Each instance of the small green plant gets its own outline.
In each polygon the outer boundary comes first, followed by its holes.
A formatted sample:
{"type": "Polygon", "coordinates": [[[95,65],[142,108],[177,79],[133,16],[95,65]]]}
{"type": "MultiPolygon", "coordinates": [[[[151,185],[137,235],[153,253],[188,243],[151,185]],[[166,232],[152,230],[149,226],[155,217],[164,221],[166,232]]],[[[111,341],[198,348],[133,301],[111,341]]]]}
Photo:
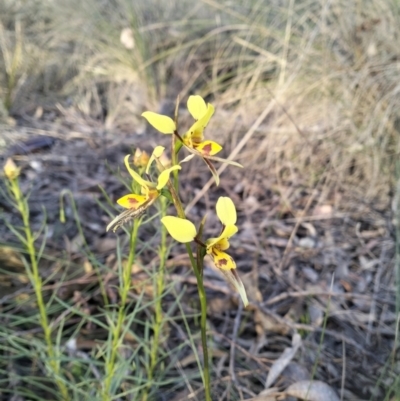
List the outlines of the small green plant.
{"type": "MultiPolygon", "coordinates": [[[[211,161],[218,161],[241,166],[237,163],[214,156],[223,148],[218,143],[204,139],[204,131],[214,111],[212,104],[206,104],[201,96],[190,96],[187,103],[188,109],[195,122],[183,136],[179,135],[177,123],[177,111],[174,120],[170,117],[147,111],[142,114],[151,125],[163,134],[171,134],[172,142],[171,167],[167,167],[161,158],[165,150],[161,145],[155,148],[145,167],[140,167],[136,172],[130,165],[130,154],[124,160],[127,169],[133,179],[133,187],[136,191],[120,198],[116,203],[127,209],[108,224],[107,230],[116,230],[128,221],[141,215],[160,198],[163,206],[161,221],[168,232],[177,241],[185,244],[197,282],[201,312],[201,320],[200,324],[204,365],[202,373],[206,400],[211,401],[211,390],[209,360],[207,343],[206,320],[207,299],[203,281],[203,261],[205,256],[209,255],[217,268],[240,295],[245,306],[248,304],[247,295],[242,282],[237,274],[235,261],[226,251],[229,247],[229,238],[239,230],[236,224],[236,211],[233,201],[227,197],[220,197],[216,205],[217,215],[223,225],[219,237],[203,240],[205,220],[204,217],[198,229],[186,217],[179,193],[179,172],[182,168],[182,164],[189,161],[195,156],[201,157],[212,173],[217,184],[219,183],[219,177],[211,161]],[[166,200],[172,201],[178,216],[166,216],[166,200]],[[179,152],[184,147],[190,152],[189,156],[179,161],[179,152]],[[197,253],[194,253],[189,243],[195,243],[197,253]],[[154,163],[156,168],[152,175],[151,167],[154,163]],[[143,172],[146,178],[142,178],[143,172]]],[[[156,364],[161,312],[161,296],[163,289],[164,266],[162,263],[157,289],[156,318],[150,364],[147,372],[150,386],[156,364]]],[[[109,393],[113,369],[109,368],[104,387],[104,401],[109,393]]],[[[130,232],[131,255],[134,252],[136,229],[130,232]]],[[[115,330],[114,338],[118,338],[123,323],[119,317],[115,330]]],[[[165,248],[165,231],[163,231],[161,249],[165,248]]],[[[123,291],[129,290],[129,283],[126,279],[123,291]]],[[[147,400],[148,386],[142,399],[147,400]]],[[[133,227],[138,227],[138,220],[135,220],[133,227]]],[[[123,309],[124,302],[120,302],[123,309]]],[[[118,317],[123,316],[121,311],[118,317]]]]}
{"type": "Polygon", "coordinates": [[[11,159],[8,159],[4,167],[4,172],[6,179],[6,187],[11,200],[21,216],[23,224],[21,228],[17,228],[9,224],[8,227],[15,235],[24,247],[28,258],[23,259],[27,274],[34,290],[37,305],[39,313],[39,322],[44,334],[45,352],[46,357],[44,361],[48,374],[53,378],[58,388],[60,394],[60,398],[64,401],[69,401],[69,397],[67,387],[61,375],[60,362],[60,349],[53,342],[53,328],[49,323],[47,307],[43,295],[43,282],[39,270],[39,262],[41,253],[36,250],[35,242],[38,235],[32,231],[30,223],[30,213],[27,198],[21,190],[18,178],[20,174],[20,170],[11,159]]]}

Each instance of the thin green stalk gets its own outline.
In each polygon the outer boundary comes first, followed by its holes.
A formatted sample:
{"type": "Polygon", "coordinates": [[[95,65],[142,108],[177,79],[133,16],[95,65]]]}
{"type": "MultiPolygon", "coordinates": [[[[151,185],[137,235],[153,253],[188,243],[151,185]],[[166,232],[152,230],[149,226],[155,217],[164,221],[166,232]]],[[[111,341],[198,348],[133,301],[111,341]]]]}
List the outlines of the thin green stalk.
{"type": "Polygon", "coordinates": [[[201,336],[203,352],[204,364],[204,381],[205,393],[206,401],[211,401],[210,373],[209,364],[208,349],[206,331],[207,306],[207,302],[205,289],[203,281],[203,277],[201,273],[202,269],[200,266],[198,266],[194,258],[191,248],[189,244],[185,244],[196,278],[201,310],[201,320],[200,324],[201,328],[201,336]]]}
{"type": "Polygon", "coordinates": [[[57,353],[52,342],[52,329],[48,320],[46,307],[42,293],[42,281],[39,270],[38,260],[35,247],[35,239],[30,226],[29,215],[29,207],[26,199],[21,192],[19,185],[18,178],[9,179],[11,192],[16,202],[17,208],[20,213],[22,218],[25,237],[24,244],[29,255],[30,263],[30,270],[27,263],[27,272],[33,286],[39,311],[39,318],[42,329],[43,329],[51,373],[54,377],[63,400],[67,401],[69,400],[67,388],[65,384],[60,378],[60,366],[57,353]]]}
{"type": "MultiPolygon", "coordinates": [[[[185,244],[186,248],[188,254],[196,277],[200,303],[201,313],[201,322],[200,324],[204,363],[203,372],[203,378],[205,391],[206,401],[211,401],[210,373],[207,340],[206,332],[207,328],[206,320],[207,316],[207,302],[202,273],[204,267],[198,264],[193,255],[192,249],[189,244],[185,244]]],[[[182,203],[179,197],[177,188],[179,188],[178,174],[174,175],[173,183],[168,182],[168,188],[171,194],[172,199],[178,215],[181,219],[186,219],[186,217],[182,203]]],[[[174,137],[179,135],[175,130],[172,141],[172,165],[176,165],[177,161],[177,156],[175,150],[175,141],[174,137]]],[[[177,122],[177,110],[176,108],[175,118],[177,122]]],[[[162,170],[163,166],[158,164],[160,169],[162,170]]]]}
{"type": "Polygon", "coordinates": [[[136,255],[136,247],[138,232],[141,223],[141,219],[134,221],[130,238],[130,247],[128,259],[123,267],[122,280],[120,280],[120,305],[118,310],[117,323],[111,328],[112,334],[111,332],[112,339],[110,355],[105,364],[105,377],[102,394],[102,398],[104,401],[108,401],[112,399],[111,388],[113,378],[114,378],[117,366],[116,361],[119,347],[121,343],[121,334],[123,329],[123,325],[126,318],[126,305],[131,285],[131,268],[136,255]]]}
{"type": "MultiPolygon", "coordinates": [[[[202,276],[203,266],[198,265],[193,255],[192,249],[188,243],[185,244],[196,278],[201,310],[201,319],[200,323],[201,331],[201,336],[203,352],[204,364],[203,371],[204,369],[204,384],[206,401],[211,401],[210,373],[207,340],[206,329],[207,331],[207,303],[206,294],[203,281],[203,274],[202,276]]],[[[173,186],[169,184],[169,188],[179,217],[186,220],[186,216],[182,204],[178,195],[173,186]]]]}
{"type": "MultiPolygon", "coordinates": [[[[176,150],[175,151],[176,143],[176,139],[177,135],[173,134],[171,137],[171,152],[172,164],[173,166],[177,164],[178,164],[177,158],[178,154],[176,150]]],[[[179,107],[179,94],[176,101],[175,111],[174,116],[175,126],[178,127],[179,107]]],[[[175,191],[177,192],[179,183],[178,172],[176,169],[173,173],[173,179],[175,191]]]]}
{"type": "MultiPolygon", "coordinates": [[[[160,264],[158,269],[155,296],[156,300],[155,305],[155,320],[153,326],[153,337],[151,345],[150,358],[150,364],[148,368],[147,379],[147,385],[144,391],[142,398],[143,401],[147,401],[152,384],[155,369],[157,364],[161,330],[163,321],[162,302],[162,297],[165,287],[165,273],[166,261],[168,256],[167,235],[167,229],[161,224],[161,240],[159,252],[160,264]]],[[[167,199],[163,197],[161,198],[161,216],[164,217],[167,213],[167,199]]]]}

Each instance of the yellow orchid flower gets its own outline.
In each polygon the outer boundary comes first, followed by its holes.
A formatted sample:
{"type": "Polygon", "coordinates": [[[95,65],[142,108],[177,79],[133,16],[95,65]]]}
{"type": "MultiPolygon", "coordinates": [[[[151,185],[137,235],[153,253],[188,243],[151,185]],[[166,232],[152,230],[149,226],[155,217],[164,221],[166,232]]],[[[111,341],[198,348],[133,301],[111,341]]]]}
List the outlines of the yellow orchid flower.
{"type": "Polygon", "coordinates": [[[6,177],[10,180],[13,180],[17,178],[20,174],[20,167],[19,169],[11,158],[8,158],[3,168],[4,173],[6,177]]]}
{"type": "MultiPolygon", "coordinates": [[[[128,194],[117,200],[117,203],[124,208],[128,209],[117,216],[107,227],[107,231],[111,229],[115,232],[117,229],[128,221],[143,214],[155,201],[160,195],[163,188],[167,185],[171,172],[175,170],[180,170],[182,166],[176,165],[162,171],[159,175],[156,183],[144,179],[134,170],[130,167],[129,162],[130,155],[126,155],[124,159],[125,166],[132,177],[141,187],[141,194],[128,194]]],[[[146,174],[148,174],[153,161],[160,158],[166,148],[158,145],[154,150],[146,166],[146,174]]]]}
{"type": "Polygon", "coordinates": [[[204,141],[204,130],[215,111],[214,106],[205,103],[204,99],[200,96],[190,96],[187,103],[188,110],[192,116],[196,121],[190,128],[183,137],[183,143],[188,147],[196,150],[204,157],[213,156],[222,150],[222,146],[215,142],[210,140],[204,141]]]}
{"type": "Polygon", "coordinates": [[[235,269],[236,265],[232,257],[223,251],[228,249],[230,245],[229,242],[229,238],[233,236],[238,230],[236,223],[237,218],[236,209],[232,200],[228,197],[219,197],[216,207],[217,215],[223,226],[221,234],[215,238],[211,238],[206,241],[206,252],[211,256],[216,267],[223,270],[228,270],[235,269]]]}
{"type": "MultiPolygon", "coordinates": [[[[211,257],[216,268],[220,271],[239,294],[245,306],[249,304],[244,286],[236,271],[236,264],[233,258],[225,252],[230,247],[229,238],[233,236],[238,230],[236,223],[237,218],[236,209],[232,200],[228,197],[220,197],[217,202],[216,209],[217,215],[223,226],[221,234],[217,237],[208,239],[205,244],[207,254],[211,257]]],[[[171,236],[177,241],[183,243],[187,243],[196,239],[197,231],[193,223],[186,219],[172,216],[167,216],[161,219],[161,220],[171,236]]]]}
{"type": "Polygon", "coordinates": [[[243,167],[238,163],[214,156],[222,150],[222,146],[216,142],[209,140],[204,140],[204,131],[215,110],[213,105],[205,103],[204,99],[200,96],[190,96],[188,100],[187,105],[189,112],[196,121],[185,134],[183,137],[178,134],[176,124],[170,117],[152,112],[148,111],[141,114],[152,126],[160,132],[166,134],[175,134],[178,138],[188,150],[190,152],[201,157],[207,165],[213,175],[217,185],[219,184],[219,178],[216,170],[210,160],[226,163],[240,167],[243,167]]]}

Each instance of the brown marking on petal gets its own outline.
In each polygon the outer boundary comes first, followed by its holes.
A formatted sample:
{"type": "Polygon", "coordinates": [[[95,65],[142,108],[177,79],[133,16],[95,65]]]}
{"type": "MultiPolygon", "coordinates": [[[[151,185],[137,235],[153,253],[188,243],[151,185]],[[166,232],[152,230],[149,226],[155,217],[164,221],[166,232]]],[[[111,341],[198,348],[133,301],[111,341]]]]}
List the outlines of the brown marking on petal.
{"type": "Polygon", "coordinates": [[[209,144],[205,145],[201,150],[201,153],[207,156],[209,156],[212,150],[212,146],[210,142],[209,144]]]}
{"type": "Polygon", "coordinates": [[[138,204],[139,202],[137,199],[133,198],[128,198],[128,200],[129,204],[133,207],[136,206],[137,202],[138,204]]]}
{"type": "MultiPolygon", "coordinates": [[[[131,208],[126,210],[113,219],[111,223],[107,227],[106,231],[109,231],[111,229],[115,232],[117,229],[132,219],[137,218],[144,214],[147,208],[149,208],[154,202],[156,198],[152,199],[150,198],[143,203],[135,209],[136,208],[131,208]]],[[[137,200],[134,201],[138,202],[137,200]]]]}
{"type": "Polygon", "coordinates": [[[218,264],[219,265],[226,266],[228,263],[229,262],[225,259],[219,259],[218,264]]]}

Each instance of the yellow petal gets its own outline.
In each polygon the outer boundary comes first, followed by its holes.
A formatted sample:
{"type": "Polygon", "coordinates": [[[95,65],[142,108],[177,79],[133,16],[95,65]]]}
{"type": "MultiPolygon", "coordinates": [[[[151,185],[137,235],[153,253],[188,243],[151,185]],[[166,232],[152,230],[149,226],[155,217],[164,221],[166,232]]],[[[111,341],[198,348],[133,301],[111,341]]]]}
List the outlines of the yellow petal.
{"type": "Polygon", "coordinates": [[[207,110],[207,108],[206,104],[204,100],[201,96],[195,95],[197,96],[190,96],[188,99],[187,106],[190,113],[195,120],[199,120],[202,116],[203,117],[207,110]]]}
{"type": "Polygon", "coordinates": [[[164,188],[168,181],[170,176],[171,171],[180,170],[182,166],[176,165],[170,168],[165,170],[162,172],[161,173],[158,178],[158,183],[156,187],[157,190],[162,190],[160,189],[164,188]]]}
{"type": "Polygon", "coordinates": [[[223,238],[229,238],[233,236],[233,235],[237,233],[238,229],[239,228],[235,225],[228,225],[227,227],[226,225],[223,231],[220,236],[221,240],[223,238]]]}
{"type": "Polygon", "coordinates": [[[128,209],[132,209],[136,210],[137,209],[147,201],[148,197],[143,195],[131,194],[129,194],[124,196],[117,200],[117,203],[121,206],[128,209]]]}
{"type": "MultiPolygon", "coordinates": [[[[155,196],[150,197],[146,197],[144,201],[139,206],[135,203],[135,208],[130,207],[114,218],[108,225],[106,229],[108,232],[111,228],[115,232],[117,229],[129,221],[136,218],[140,217],[155,201],[158,198],[159,194],[157,191],[153,191],[153,196],[155,192],[155,196]]],[[[127,197],[138,197],[134,194],[130,194],[132,195],[127,195],[127,197]]],[[[124,203],[123,198],[119,200],[120,203],[124,203]]],[[[141,199],[135,198],[139,201],[141,199]]]]}
{"type": "Polygon", "coordinates": [[[142,186],[147,187],[154,187],[154,184],[148,181],[143,179],[140,175],[131,168],[129,164],[129,159],[130,155],[126,155],[124,159],[125,166],[132,177],[132,178],[142,186]]]}
{"type": "Polygon", "coordinates": [[[204,157],[212,156],[216,154],[222,150],[222,146],[215,142],[210,140],[206,140],[195,146],[195,149],[199,151],[204,157]]]}
{"type": "Polygon", "coordinates": [[[183,137],[183,144],[187,146],[189,148],[193,148],[193,144],[191,136],[189,130],[183,137]]]}
{"type": "Polygon", "coordinates": [[[163,153],[165,149],[165,147],[161,146],[156,146],[153,151],[152,156],[153,156],[157,158],[161,157],[161,156],[163,153]]]}
{"type": "Polygon", "coordinates": [[[238,230],[237,226],[233,225],[229,225],[231,226],[226,226],[219,237],[211,238],[210,238],[206,241],[207,249],[207,253],[211,248],[215,247],[218,249],[222,250],[230,248],[229,247],[229,243],[227,244],[223,241],[228,239],[235,234],[238,230]]]}
{"type": "Polygon", "coordinates": [[[143,113],[142,114],[142,115],[155,129],[164,134],[172,134],[176,130],[176,126],[175,123],[170,117],[152,112],[151,111],[147,111],[143,113]]]}
{"type": "Polygon", "coordinates": [[[155,147],[149,160],[146,169],[146,173],[148,174],[152,163],[155,159],[161,157],[165,149],[163,146],[158,146],[156,147],[155,147]]]}
{"type": "Polygon", "coordinates": [[[192,242],[196,235],[196,229],[193,223],[186,219],[182,219],[178,217],[170,216],[166,216],[161,219],[161,221],[164,225],[171,236],[177,241],[183,243],[192,242]]]}
{"type": "Polygon", "coordinates": [[[20,173],[20,167],[19,169],[11,158],[8,158],[3,168],[4,173],[6,177],[10,180],[12,180],[18,177],[20,173]]]}
{"type": "Polygon", "coordinates": [[[212,258],[213,261],[215,265],[218,269],[225,270],[229,270],[234,269],[236,268],[236,264],[232,257],[226,253],[217,249],[213,248],[212,247],[212,252],[207,252],[212,258]]]}
{"type": "Polygon", "coordinates": [[[230,246],[229,240],[227,238],[223,238],[219,240],[217,244],[214,245],[216,248],[222,251],[223,251],[227,250],[230,246]]]}
{"type": "Polygon", "coordinates": [[[216,209],[217,215],[220,220],[224,226],[235,225],[237,220],[236,208],[232,200],[228,197],[219,197],[219,198],[216,205],[216,209]]]}
{"type": "Polygon", "coordinates": [[[190,135],[193,142],[198,143],[202,142],[203,140],[203,133],[208,123],[214,112],[214,107],[210,104],[208,104],[206,113],[197,121],[195,122],[186,134],[186,135],[190,135]]]}

